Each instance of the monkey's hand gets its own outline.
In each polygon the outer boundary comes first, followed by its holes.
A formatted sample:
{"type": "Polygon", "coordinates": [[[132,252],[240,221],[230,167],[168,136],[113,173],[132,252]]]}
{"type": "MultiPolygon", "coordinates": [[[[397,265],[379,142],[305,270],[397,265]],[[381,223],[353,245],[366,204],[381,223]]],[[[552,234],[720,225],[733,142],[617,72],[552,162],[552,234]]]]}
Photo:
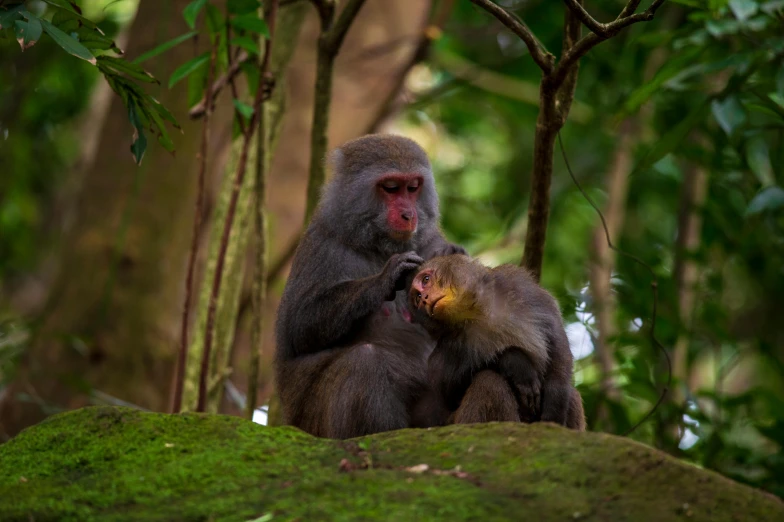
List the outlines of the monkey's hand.
{"type": "Polygon", "coordinates": [[[513,382],[515,394],[519,397],[520,403],[520,417],[523,422],[532,422],[538,419],[541,411],[541,382],[537,379],[525,383],[519,382],[513,382]]]}
{"type": "Polygon", "coordinates": [[[509,347],[499,357],[496,363],[499,373],[505,377],[512,388],[520,404],[520,417],[523,422],[532,422],[539,418],[541,410],[542,380],[535,370],[528,355],[522,349],[515,347],[509,347]]]}
{"type": "Polygon", "coordinates": [[[384,299],[387,301],[393,301],[397,291],[405,289],[409,274],[418,268],[424,261],[414,250],[404,253],[392,255],[387,262],[379,275],[380,283],[386,292],[384,299]]]}
{"type": "Polygon", "coordinates": [[[444,245],[435,249],[428,258],[428,260],[437,257],[452,255],[457,254],[468,255],[467,251],[462,246],[455,244],[449,243],[445,243],[444,245]]]}

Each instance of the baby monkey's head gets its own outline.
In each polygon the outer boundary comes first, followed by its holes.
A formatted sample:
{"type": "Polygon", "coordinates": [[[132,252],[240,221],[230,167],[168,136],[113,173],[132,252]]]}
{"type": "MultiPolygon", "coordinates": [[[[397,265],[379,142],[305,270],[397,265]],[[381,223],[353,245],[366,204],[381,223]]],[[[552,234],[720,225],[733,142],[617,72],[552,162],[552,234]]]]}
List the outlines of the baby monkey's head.
{"type": "Polygon", "coordinates": [[[409,292],[409,308],[419,322],[431,331],[445,328],[453,328],[477,318],[480,312],[476,299],[476,292],[479,284],[489,269],[463,255],[458,254],[434,258],[424,263],[414,277],[409,292]]]}

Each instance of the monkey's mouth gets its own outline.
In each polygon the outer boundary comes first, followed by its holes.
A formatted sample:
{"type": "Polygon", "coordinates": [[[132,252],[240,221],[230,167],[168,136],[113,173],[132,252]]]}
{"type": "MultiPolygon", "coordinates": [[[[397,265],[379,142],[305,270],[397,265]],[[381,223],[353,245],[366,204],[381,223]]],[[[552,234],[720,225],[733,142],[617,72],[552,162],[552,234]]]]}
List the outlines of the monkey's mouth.
{"type": "Polygon", "coordinates": [[[435,298],[429,305],[426,305],[426,310],[428,314],[432,317],[433,317],[436,310],[436,308],[437,304],[446,296],[442,295],[435,298]]]}
{"type": "Polygon", "coordinates": [[[415,229],[409,230],[402,230],[396,229],[390,231],[389,235],[392,239],[397,241],[404,242],[410,240],[415,233],[415,229]]]}

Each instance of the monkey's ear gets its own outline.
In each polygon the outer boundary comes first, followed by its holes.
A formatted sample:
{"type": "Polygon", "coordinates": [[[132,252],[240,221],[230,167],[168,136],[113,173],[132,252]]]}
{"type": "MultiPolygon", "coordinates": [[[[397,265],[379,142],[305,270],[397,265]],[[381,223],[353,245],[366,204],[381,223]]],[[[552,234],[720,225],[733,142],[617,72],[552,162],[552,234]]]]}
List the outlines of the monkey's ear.
{"type": "Polygon", "coordinates": [[[344,166],[344,153],[339,147],[330,153],[327,159],[327,166],[329,170],[330,168],[332,177],[338,173],[343,172],[344,166]]]}

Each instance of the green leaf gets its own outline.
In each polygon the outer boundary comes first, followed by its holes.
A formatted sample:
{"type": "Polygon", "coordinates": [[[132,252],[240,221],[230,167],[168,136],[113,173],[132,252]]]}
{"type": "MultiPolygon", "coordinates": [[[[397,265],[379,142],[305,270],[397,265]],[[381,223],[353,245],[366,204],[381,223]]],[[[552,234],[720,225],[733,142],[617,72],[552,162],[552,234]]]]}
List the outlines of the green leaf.
{"type": "Polygon", "coordinates": [[[70,10],[62,9],[58,9],[55,13],[52,19],[52,24],[65,33],[74,37],[89,50],[107,50],[111,49],[120,55],[124,52],[116,46],[115,42],[96,27],[92,28],[86,25],[81,21],[80,16],[70,10]]]}
{"type": "Polygon", "coordinates": [[[227,8],[229,13],[237,15],[242,15],[253,12],[256,12],[260,6],[260,2],[257,0],[228,0],[228,4],[227,8]]]}
{"type": "Polygon", "coordinates": [[[219,9],[212,4],[208,4],[206,10],[206,16],[207,28],[212,36],[225,31],[225,27],[224,18],[219,9]]]}
{"type": "Polygon", "coordinates": [[[641,105],[647,101],[654,95],[661,90],[661,86],[666,82],[688,68],[698,57],[700,53],[700,49],[688,49],[666,61],[662,68],[657,72],[652,80],[643,84],[629,95],[624,105],[625,114],[631,114],[637,111],[641,105]]]}
{"type": "Polygon", "coordinates": [[[757,135],[746,141],[746,159],[750,168],[764,187],[769,187],[775,184],[775,177],[774,175],[767,143],[762,135],[757,135]]]}
{"type": "Polygon", "coordinates": [[[243,36],[232,39],[231,44],[235,46],[240,47],[246,50],[252,54],[259,55],[260,51],[257,42],[252,38],[248,36],[243,36]]]}
{"type": "Polygon", "coordinates": [[[209,62],[210,58],[210,54],[206,52],[190,60],[179,67],[173,72],[170,78],[168,87],[171,88],[178,82],[209,62]]]}
{"type": "Polygon", "coordinates": [[[38,18],[31,15],[28,19],[28,21],[18,20],[15,22],[16,30],[16,37],[23,51],[28,48],[33,46],[40,39],[42,32],[42,25],[38,18]]]}
{"type": "Polygon", "coordinates": [[[132,63],[141,63],[162,53],[193,37],[198,34],[198,31],[191,31],[166,42],[141,55],[135,59],[132,63]]]}
{"type": "Polygon", "coordinates": [[[694,126],[704,119],[708,109],[707,101],[695,106],[688,115],[675,126],[670,129],[664,136],[662,136],[635,168],[634,173],[640,172],[648,169],[683,143],[684,139],[694,126]]]}
{"type": "Polygon", "coordinates": [[[196,20],[200,12],[204,7],[208,0],[194,0],[184,8],[183,12],[183,16],[188,26],[192,29],[196,28],[195,27],[196,20]]]}
{"type": "Polygon", "coordinates": [[[98,59],[99,66],[107,67],[112,69],[117,72],[125,74],[135,79],[150,83],[161,83],[149,73],[136,64],[125,60],[125,59],[106,56],[100,56],[98,59]]]}
{"type": "Polygon", "coordinates": [[[77,5],[75,1],[71,0],[42,0],[46,3],[62,9],[70,11],[80,15],[82,14],[81,8],[77,5]]]}
{"type": "Polygon", "coordinates": [[[758,12],[758,4],[753,0],[729,0],[729,6],[736,18],[741,21],[745,21],[758,12]]]}
{"type": "Polygon", "coordinates": [[[784,94],[776,93],[770,93],[767,97],[779,107],[783,109],[784,109],[784,94]]]}
{"type": "Polygon", "coordinates": [[[777,13],[784,10],[784,0],[773,0],[760,5],[760,10],[766,13],[767,15],[775,18],[777,13]]]}
{"type": "Polygon", "coordinates": [[[96,59],[88,49],[78,41],[69,35],[59,29],[46,20],[41,19],[40,21],[45,32],[50,35],[55,42],[67,52],[72,55],[89,62],[94,65],[97,64],[96,59]]]}
{"type": "Polygon", "coordinates": [[[238,112],[243,116],[248,119],[252,117],[254,113],[253,107],[237,99],[233,99],[233,103],[238,112]]]}
{"type": "Polygon", "coordinates": [[[146,98],[139,107],[147,118],[154,126],[153,130],[157,130],[159,143],[169,152],[174,152],[174,145],[166,130],[164,122],[149,103],[148,104],[146,98]]]}
{"type": "Polygon", "coordinates": [[[131,151],[134,157],[135,162],[140,165],[147,146],[147,141],[144,132],[144,125],[139,115],[134,102],[131,101],[128,106],[129,114],[129,118],[134,128],[133,139],[131,147],[131,151]]]}
{"type": "Polygon", "coordinates": [[[739,33],[743,28],[740,21],[732,19],[720,19],[716,20],[709,20],[705,26],[708,32],[717,39],[726,35],[739,33]]]}
{"type": "Polygon", "coordinates": [[[780,66],[776,76],[776,90],[779,95],[784,99],[784,64],[780,65],[780,66]]]}
{"type": "Polygon", "coordinates": [[[6,9],[4,8],[0,8],[0,29],[7,29],[15,26],[14,25],[15,21],[19,19],[21,15],[21,11],[24,10],[24,4],[19,4],[6,9]]]}
{"type": "Polygon", "coordinates": [[[90,29],[93,29],[102,35],[106,34],[93,22],[81,15],[81,10],[76,5],[62,0],[43,0],[44,2],[57,8],[58,8],[58,12],[65,12],[70,16],[75,18],[83,25],[90,29]]]}
{"type": "Polygon", "coordinates": [[[784,189],[778,186],[772,186],[765,188],[755,196],[749,204],[745,215],[752,215],[768,211],[776,210],[784,207],[784,189]]]}
{"type": "Polygon", "coordinates": [[[148,100],[157,113],[165,120],[172,124],[176,128],[182,131],[181,127],[170,111],[154,98],[148,95],[148,100]]]}
{"type": "Polygon", "coordinates": [[[249,14],[247,15],[239,16],[232,19],[231,23],[234,27],[260,34],[266,37],[269,37],[269,31],[266,22],[258,17],[256,14],[249,14]]]}
{"type": "Polygon", "coordinates": [[[187,79],[187,104],[189,108],[191,108],[201,101],[204,96],[204,88],[208,78],[208,67],[202,67],[193,72],[187,79]]]}
{"type": "Polygon", "coordinates": [[[733,95],[722,100],[714,100],[711,104],[712,111],[715,118],[727,135],[732,135],[735,129],[746,121],[746,114],[744,108],[733,95]]]}

